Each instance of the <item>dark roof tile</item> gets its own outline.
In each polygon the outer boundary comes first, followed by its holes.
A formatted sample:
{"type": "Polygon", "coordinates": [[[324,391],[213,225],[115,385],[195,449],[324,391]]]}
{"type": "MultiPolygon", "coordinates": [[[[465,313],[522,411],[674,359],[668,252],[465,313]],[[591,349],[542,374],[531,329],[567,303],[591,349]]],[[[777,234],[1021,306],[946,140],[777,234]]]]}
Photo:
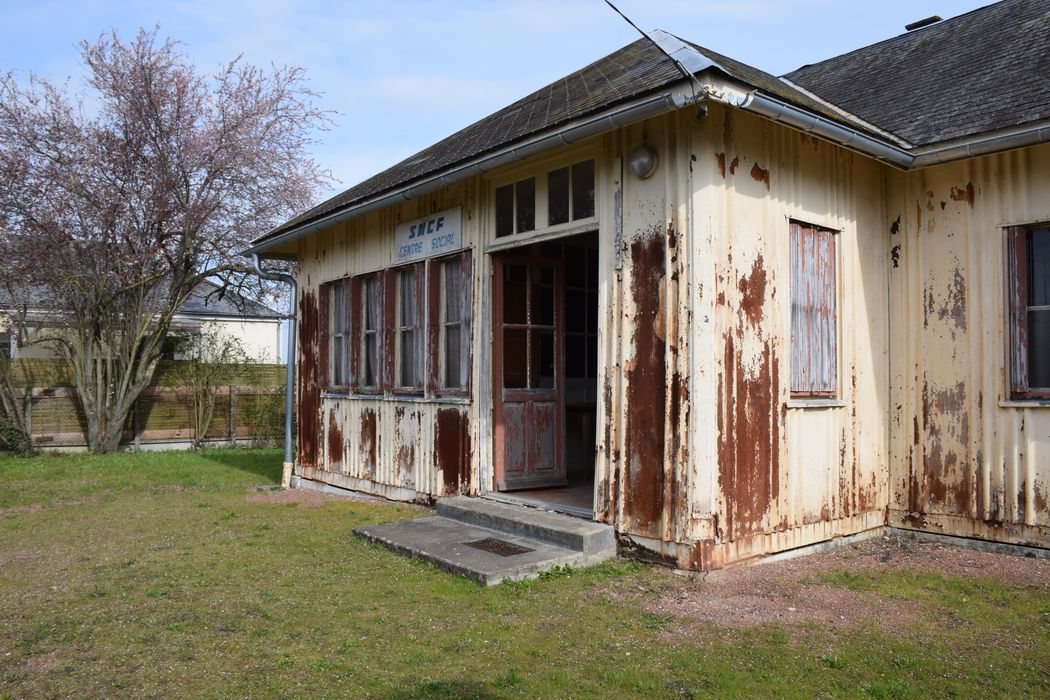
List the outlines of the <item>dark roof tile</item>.
{"type": "Polygon", "coordinates": [[[1050,3],[1046,0],[1006,0],[789,73],[786,78],[866,121],[901,137],[918,147],[1050,118],[1050,3]]]}

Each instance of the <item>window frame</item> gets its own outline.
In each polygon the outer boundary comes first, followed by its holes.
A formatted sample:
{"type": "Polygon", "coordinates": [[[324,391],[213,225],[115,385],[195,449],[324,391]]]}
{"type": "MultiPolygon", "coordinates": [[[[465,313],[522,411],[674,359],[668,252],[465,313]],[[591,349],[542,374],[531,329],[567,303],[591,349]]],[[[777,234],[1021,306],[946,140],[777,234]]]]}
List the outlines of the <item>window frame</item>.
{"type": "Polygon", "coordinates": [[[472,383],[472,326],[473,296],[473,259],[472,250],[468,248],[449,255],[433,258],[428,261],[428,331],[427,360],[428,390],[434,398],[466,397],[470,395],[472,383]],[[446,355],[446,329],[448,325],[445,314],[446,302],[444,269],[446,264],[454,264],[459,261],[461,313],[460,328],[460,362],[461,382],[459,387],[444,386],[446,355]]]}
{"type": "Polygon", "coordinates": [[[1028,314],[1033,307],[1028,304],[1029,277],[1031,262],[1029,258],[1029,243],[1032,233],[1037,230],[1050,229],[1050,222],[1006,227],[1007,264],[1006,291],[1008,310],[1008,351],[1007,366],[1009,378],[1007,390],[1011,399],[1032,400],[1050,400],[1050,387],[1031,387],[1029,381],[1029,361],[1030,349],[1028,335],[1028,314]]]}
{"type": "Polygon", "coordinates": [[[352,326],[351,362],[351,388],[355,393],[366,394],[382,394],[385,388],[384,353],[386,342],[385,334],[384,291],[384,281],[386,276],[382,270],[354,276],[351,285],[351,304],[356,322],[352,326]],[[371,384],[365,383],[363,376],[366,356],[365,346],[368,334],[374,335],[376,344],[375,353],[376,362],[375,383],[371,384]],[[365,306],[367,302],[365,293],[369,283],[374,280],[375,284],[376,328],[369,330],[365,328],[368,315],[365,306]]]}
{"type": "Polygon", "coordinates": [[[353,318],[351,278],[343,278],[322,284],[321,289],[321,302],[319,311],[323,354],[320,359],[324,374],[324,386],[330,390],[341,391],[348,391],[352,384],[351,345],[353,341],[353,318]],[[339,333],[332,315],[337,311],[333,302],[334,295],[341,292],[344,296],[344,323],[339,333]],[[339,360],[335,348],[335,340],[337,336],[343,338],[343,382],[336,381],[336,364],[339,360]]]}
{"type": "Polygon", "coordinates": [[[386,322],[392,335],[388,347],[393,357],[389,388],[394,395],[420,396],[425,392],[427,365],[425,337],[426,333],[426,260],[407,265],[392,268],[388,271],[391,284],[389,291],[392,303],[386,322]],[[416,361],[414,383],[408,385],[402,381],[403,333],[409,330],[413,331],[413,342],[416,361]],[[411,283],[414,287],[415,295],[414,317],[411,324],[405,324],[402,315],[403,290],[402,281],[405,274],[411,275],[411,283]]]}
{"type": "Polygon", "coordinates": [[[511,247],[518,244],[511,241],[524,240],[534,237],[598,226],[601,207],[600,184],[603,175],[601,155],[590,149],[581,149],[569,154],[561,154],[524,167],[517,168],[491,180],[487,198],[489,212],[485,218],[491,227],[489,240],[492,245],[511,247]],[[568,221],[556,224],[550,224],[550,173],[566,170],[568,178],[568,221]],[[574,194],[574,171],[588,163],[592,164],[593,188],[592,212],[588,217],[578,217],[574,194]],[[518,230],[518,184],[533,179],[534,188],[533,228],[527,231],[518,230]],[[513,231],[499,235],[499,218],[498,193],[509,186],[511,194],[510,202],[513,218],[513,231]]]}
{"type": "Polygon", "coordinates": [[[841,231],[827,227],[793,219],[789,220],[789,346],[790,356],[789,379],[789,395],[791,400],[814,401],[831,401],[840,399],[842,385],[841,381],[840,284],[841,271],[839,238],[841,231]],[[806,230],[826,234],[831,248],[826,258],[831,268],[830,292],[827,297],[835,305],[830,314],[831,322],[831,348],[823,355],[834,364],[827,373],[833,388],[821,388],[814,382],[815,372],[811,370],[803,374],[800,361],[801,351],[796,345],[804,340],[796,336],[795,301],[798,281],[796,252],[797,248],[796,235],[802,236],[806,230]],[[804,378],[809,382],[808,386],[797,386],[804,378]]]}

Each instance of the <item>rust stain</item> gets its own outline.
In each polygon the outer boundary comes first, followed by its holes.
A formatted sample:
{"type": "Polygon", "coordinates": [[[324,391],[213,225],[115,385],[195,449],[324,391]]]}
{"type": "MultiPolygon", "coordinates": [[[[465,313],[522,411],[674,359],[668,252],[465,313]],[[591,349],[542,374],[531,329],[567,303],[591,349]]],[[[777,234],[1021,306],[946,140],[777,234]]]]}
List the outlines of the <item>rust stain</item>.
{"type": "Polygon", "coordinates": [[[729,169],[730,174],[735,175],[736,170],[739,165],[739,157],[734,157],[730,164],[729,169]]]}
{"type": "Polygon", "coordinates": [[[754,163],[750,173],[752,177],[755,181],[764,183],[766,190],[770,191],[770,176],[769,171],[760,167],[757,162],[754,163]]]}
{"type": "Polygon", "coordinates": [[[361,411],[359,423],[359,452],[363,469],[362,478],[375,479],[377,464],[377,417],[374,409],[366,408],[361,411]]]}
{"type": "Polygon", "coordinates": [[[763,312],[763,306],[765,301],[767,278],[762,256],[760,254],[754,261],[750,275],[741,277],[738,283],[738,288],[741,293],[741,309],[752,326],[757,326],[761,320],[763,312]]]}
{"type": "Polygon", "coordinates": [[[299,401],[297,415],[297,436],[299,461],[301,466],[317,468],[321,427],[321,399],[318,348],[318,310],[314,291],[304,291],[299,302],[299,370],[298,374],[299,386],[299,401]]]}
{"type": "Polygon", "coordinates": [[[327,440],[328,448],[328,467],[335,468],[342,464],[343,460],[344,440],[336,416],[336,412],[333,408],[329,413],[328,432],[327,440]]]}
{"type": "Polygon", "coordinates": [[[719,486],[725,500],[725,532],[730,540],[761,530],[763,518],[779,494],[779,469],[780,423],[776,402],[779,395],[779,363],[766,339],[756,367],[744,366],[740,361],[734,334],[725,334],[721,373],[718,378],[718,405],[717,409],[719,486]]]}
{"type": "Polygon", "coordinates": [[[398,406],[395,410],[395,430],[397,446],[395,452],[395,470],[398,483],[405,488],[415,488],[416,443],[421,422],[421,414],[417,411],[407,412],[404,406],[398,406]]]}
{"type": "Polygon", "coordinates": [[[657,538],[662,538],[661,525],[663,516],[665,427],[667,395],[665,354],[666,346],[663,330],[655,327],[664,312],[665,250],[662,236],[658,228],[631,243],[632,278],[631,288],[635,311],[635,326],[633,359],[625,365],[626,397],[624,483],[621,488],[624,496],[623,512],[627,529],[630,533],[657,538]]]}
{"type": "Polygon", "coordinates": [[[971,181],[963,188],[957,188],[953,186],[951,189],[950,196],[953,201],[961,202],[965,202],[969,204],[972,209],[974,205],[974,187],[971,181]]]}
{"type": "Polygon", "coordinates": [[[434,451],[436,469],[441,478],[440,487],[444,495],[452,495],[470,492],[470,457],[471,453],[468,417],[457,408],[442,408],[437,412],[434,451]]]}
{"type": "Polygon", "coordinates": [[[973,470],[968,468],[969,416],[966,407],[966,384],[961,381],[948,388],[933,388],[928,381],[924,381],[922,394],[924,439],[922,459],[922,477],[925,496],[918,512],[937,512],[946,507],[955,514],[968,515],[972,495],[975,491],[973,470]]]}
{"type": "Polygon", "coordinates": [[[724,180],[726,176],[726,155],[723,151],[716,154],[717,169],[724,180]]]}

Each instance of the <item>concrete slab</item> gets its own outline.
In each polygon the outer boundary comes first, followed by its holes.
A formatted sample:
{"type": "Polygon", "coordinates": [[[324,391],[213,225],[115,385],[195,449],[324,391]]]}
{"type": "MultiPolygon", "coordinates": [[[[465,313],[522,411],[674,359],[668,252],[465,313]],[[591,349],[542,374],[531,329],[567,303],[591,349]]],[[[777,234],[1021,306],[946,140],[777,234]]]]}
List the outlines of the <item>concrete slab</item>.
{"type": "Polygon", "coordinates": [[[439,516],[434,516],[356,529],[355,534],[369,541],[380,543],[397,552],[429,561],[445,571],[464,576],[484,586],[496,585],[500,582],[533,578],[546,571],[558,566],[584,567],[594,565],[615,555],[615,551],[584,552],[439,516]],[[469,546],[468,542],[477,542],[483,540],[496,540],[507,545],[532,550],[507,556],[469,546]]]}

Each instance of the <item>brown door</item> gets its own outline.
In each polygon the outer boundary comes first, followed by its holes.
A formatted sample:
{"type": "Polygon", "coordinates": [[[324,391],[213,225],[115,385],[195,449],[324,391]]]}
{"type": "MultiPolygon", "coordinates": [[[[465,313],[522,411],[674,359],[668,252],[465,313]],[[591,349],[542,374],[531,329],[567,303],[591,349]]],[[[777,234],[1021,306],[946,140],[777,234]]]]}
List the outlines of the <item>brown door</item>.
{"type": "Polygon", "coordinates": [[[561,316],[562,282],[561,261],[522,256],[508,255],[494,258],[494,330],[495,470],[497,491],[566,485],[563,451],[563,415],[564,341],[561,316]]]}

